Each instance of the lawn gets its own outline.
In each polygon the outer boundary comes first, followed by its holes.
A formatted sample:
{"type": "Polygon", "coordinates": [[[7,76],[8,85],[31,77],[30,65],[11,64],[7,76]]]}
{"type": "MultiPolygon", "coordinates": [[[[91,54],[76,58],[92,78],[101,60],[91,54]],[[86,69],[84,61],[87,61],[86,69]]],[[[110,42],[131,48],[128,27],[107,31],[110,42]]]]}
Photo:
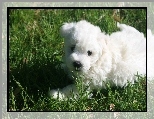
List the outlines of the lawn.
{"type": "Polygon", "coordinates": [[[8,110],[11,111],[146,111],[146,81],[144,76],[138,76],[139,81],[133,85],[129,85],[124,88],[115,87],[113,88],[108,85],[107,89],[102,90],[97,92],[94,92],[95,96],[91,99],[87,99],[87,97],[83,95],[81,86],[82,82],[76,83],[80,91],[81,98],[77,100],[73,100],[69,99],[65,101],[56,100],[48,96],[48,91],[52,89],[58,88],[62,88],[72,83],[69,79],[66,74],[61,67],[62,59],[63,54],[64,56],[63,47],[63,40],[60,36],[59,31],[60,27],[66,22],[78,21],[84,19],[101,28],[101,30],[109,34],[117,30],[118,30],[116,26],[117,21],[123,23],[130,25],[142,32],[146,35],[146,9],[122,9],[118,10],[110,9],[9,9],[9,43],[8,47],[9,51],[8,88],[8,110]]]}

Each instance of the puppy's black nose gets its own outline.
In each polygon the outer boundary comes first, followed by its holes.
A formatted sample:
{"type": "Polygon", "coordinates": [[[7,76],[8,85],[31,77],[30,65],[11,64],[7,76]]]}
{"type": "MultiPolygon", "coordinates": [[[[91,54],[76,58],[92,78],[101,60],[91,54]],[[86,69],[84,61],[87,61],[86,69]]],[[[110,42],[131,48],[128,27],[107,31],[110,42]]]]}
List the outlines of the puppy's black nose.
{"type": "Polygon", "coordinates": [[[80,69],[82,66],[81,62],[77,61],[73,62],[73,64],[74,68],[75,66],[75,70],[80,70],[80,69]]]}

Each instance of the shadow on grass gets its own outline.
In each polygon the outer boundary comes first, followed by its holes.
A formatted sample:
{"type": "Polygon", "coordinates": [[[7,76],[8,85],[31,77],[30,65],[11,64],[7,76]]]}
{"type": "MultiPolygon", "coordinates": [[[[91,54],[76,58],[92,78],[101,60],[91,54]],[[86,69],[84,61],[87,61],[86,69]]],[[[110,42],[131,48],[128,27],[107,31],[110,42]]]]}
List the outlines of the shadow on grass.
{"type": "Polygon", "coordinates": [[[41,97],[43,98],[48,97],[48,91],[52,89],[61,88],[62,88],[71,83],[71,81],[67,76],[63,69],[61,67],[61,62],[59,61],[52,61],[48,59],[48,60],[45,61],[35,60],[35,62],[31,63],[31,64],[27,62],[23,62],[15,69],[10,69],[9,76],[8,85],[9,97],[9,110],[12,110],[12,105],[14,102],[15,100],[16,104],[16,108],[20,111],[25,107],[24,103],[28,104],[29,107],[32,107],[36,101],[37,102],[41,97]],[[13,97],[12,95],[13,93],[13,97]]]}

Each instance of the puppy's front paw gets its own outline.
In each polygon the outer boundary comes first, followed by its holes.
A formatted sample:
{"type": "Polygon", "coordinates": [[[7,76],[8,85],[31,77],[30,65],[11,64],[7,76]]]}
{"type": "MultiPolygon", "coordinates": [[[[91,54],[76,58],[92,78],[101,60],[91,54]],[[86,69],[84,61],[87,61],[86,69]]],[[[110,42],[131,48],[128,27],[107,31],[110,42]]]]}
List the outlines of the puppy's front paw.
{"type": "Polygon", "coordinates": [[[65,98],[64,94],[58,89],[57,90],[53,90],[49,91],[49,96],[55,98],[53,99],[57,99],[61,100],[65,98]]]}

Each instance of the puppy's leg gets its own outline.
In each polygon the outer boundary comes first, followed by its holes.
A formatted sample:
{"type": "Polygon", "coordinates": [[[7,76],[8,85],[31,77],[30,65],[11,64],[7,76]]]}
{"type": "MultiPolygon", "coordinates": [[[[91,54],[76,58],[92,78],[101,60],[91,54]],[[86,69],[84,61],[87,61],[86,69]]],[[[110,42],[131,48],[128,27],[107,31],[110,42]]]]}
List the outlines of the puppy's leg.
{"type": "Polygon", "coordinates": [[[49,93],[50,96],[56,99],[58,98],[58,99],[62,100],[68,98],[66,97],[71,98],[74,96],[74,98],[77,98],[78,92],[75,84],[70,84],[72,85],[69,85],[65,87],[62,89],[51,90],[49,93]]]}

